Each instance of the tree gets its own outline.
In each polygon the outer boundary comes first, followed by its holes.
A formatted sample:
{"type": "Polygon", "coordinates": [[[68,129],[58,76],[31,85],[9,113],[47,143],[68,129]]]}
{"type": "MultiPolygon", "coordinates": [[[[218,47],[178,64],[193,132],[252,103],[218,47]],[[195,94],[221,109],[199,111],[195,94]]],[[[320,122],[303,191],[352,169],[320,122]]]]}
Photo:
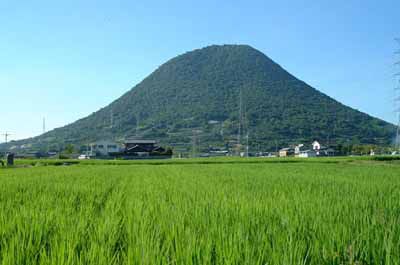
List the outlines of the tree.
{"type": "Polygon", "coordinates": [[[69,155],[74,153],[75,152],[75,148],[74,145],[70,144],[69,144],[65,147],[64,152],[65,154],[69,154],[69,155]]]}

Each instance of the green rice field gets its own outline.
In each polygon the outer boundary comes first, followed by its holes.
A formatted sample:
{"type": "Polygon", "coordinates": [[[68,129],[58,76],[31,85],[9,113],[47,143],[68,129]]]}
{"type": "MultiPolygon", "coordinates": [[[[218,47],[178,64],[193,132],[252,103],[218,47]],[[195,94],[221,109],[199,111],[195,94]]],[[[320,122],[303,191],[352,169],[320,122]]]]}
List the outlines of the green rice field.
{"type": "Polygon", "coordinates": [[[0,168],[0,264],[187,264],[400,264],[400,162],[368,159],[211,159],[191,160],[139,161],[102,161],[64,162],[47,160],[37,161],[19,161],[15,168],[0,168]]]}

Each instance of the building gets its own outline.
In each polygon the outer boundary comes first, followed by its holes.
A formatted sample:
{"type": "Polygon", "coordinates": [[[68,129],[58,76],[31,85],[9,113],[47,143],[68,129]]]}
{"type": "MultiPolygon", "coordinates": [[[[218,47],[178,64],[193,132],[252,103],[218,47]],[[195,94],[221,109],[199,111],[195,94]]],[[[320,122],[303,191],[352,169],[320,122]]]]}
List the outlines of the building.
{"type": "Polygon", "coordinates": [[[336,151],[332,148],[328,148],[330,147],[326,148],[321,148],[320,153],[319,151],[320,155],[321,156],[334,156],[336,155],[336,151]]]}
{"type": "Polygon", "coordinates": [[[296,146],[295,149],[295,156],[298,157],[306,157],[325,156],[334,156],[335,154],[335,150],[331,148],[322,146],[318,141],[314,141],[311,145],[312,146],[309,146],[302,144],[296,146]]]}
{"type": "Polygon", "coordinates": [[[297,156],[298,157],[303,158],[316,157],[317,155],[315,151],[313,150],[302,150],[302,152],[301,150],[297,156]]]}
{"type": "Polygon", "coordinates": [[[333,148],[322,146],[318,141],[314,141],[312,144],[312,149],[316,152],[317,156],[334,156],[335,154],[335,150],[333,148]]]}
{"type": "Polygon", "coordinates": [[[294,149],[289,147],[290,148],[284,148],[279,150],[279,157],[284,157],[293,156],[295,154],[295,150],[294,149]]]}
{"type": "Polygon", "coordinates": [[[303,150],[304,151],[306,149],[304,145],[305,144],[300,144],[296,146],[295,145],[295,149],[294,153],[297,158],[303,150]]]}
{"type": "Polygon", "coordinates": [[[94,156],[110,156],[114,153],[116,153],[120,152],[121,149],[119,144],[115,143],[117,142],[102,140],[104,141],[98,141],[94,143],[90,144],[89,149],[89,156],[93,157],[94,156]]]}
{"type": "Polygon", "coordinates": [[[135,156],[144,157],[152,155],[164,154],[166,151],[165,149],[159,146],[155,146],[156,142],[155,140],[143,140],[131,139],[127,139],[124,143],[124,148],[123,155],[126,156],[135,156]]]}
{"type": "Polygon", "coordinates": [[[318,153],[321,149],[321,145],[318,141],[314,141],[312,144],[312,149],[318,153]]]}

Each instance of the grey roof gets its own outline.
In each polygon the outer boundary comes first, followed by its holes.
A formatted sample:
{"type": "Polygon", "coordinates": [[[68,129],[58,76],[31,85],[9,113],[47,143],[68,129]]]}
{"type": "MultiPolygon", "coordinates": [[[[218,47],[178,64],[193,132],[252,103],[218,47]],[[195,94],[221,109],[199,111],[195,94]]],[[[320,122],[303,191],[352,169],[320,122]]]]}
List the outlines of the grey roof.
{"type": "Polygon", "coordinates": [[[295,149],[292,148],[284,148],[280,149],[280,151],[291,151],[295,149]]]}

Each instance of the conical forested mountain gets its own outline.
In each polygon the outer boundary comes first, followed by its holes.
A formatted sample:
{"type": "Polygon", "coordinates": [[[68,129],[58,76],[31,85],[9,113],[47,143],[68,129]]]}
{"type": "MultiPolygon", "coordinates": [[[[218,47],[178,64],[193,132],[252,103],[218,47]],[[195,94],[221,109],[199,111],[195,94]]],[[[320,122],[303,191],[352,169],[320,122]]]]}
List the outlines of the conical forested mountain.
{"type": "Polygon", "coordinates": [[[211,147],[233,147],[240,140],[243,145],[248,140],[251,148],[270,149],[294,143],[307,142],[317,139],[323,142],[389,144],[394,134],[394,126],[386,122],[345,106],[294,77],[260,51],[245,45],[212,46],[186,53],[169,60],[128,92],[106,107],[89,116],[64,127],[56,129],[38,137],[12,143],[18,145],[29,143],[54,148],[70,143],[81,145],[97,140],[109,139],[120,140],[126,137],[152,138],[167,146],[190,150],[194,144],[199,150],[211,147]]]}

